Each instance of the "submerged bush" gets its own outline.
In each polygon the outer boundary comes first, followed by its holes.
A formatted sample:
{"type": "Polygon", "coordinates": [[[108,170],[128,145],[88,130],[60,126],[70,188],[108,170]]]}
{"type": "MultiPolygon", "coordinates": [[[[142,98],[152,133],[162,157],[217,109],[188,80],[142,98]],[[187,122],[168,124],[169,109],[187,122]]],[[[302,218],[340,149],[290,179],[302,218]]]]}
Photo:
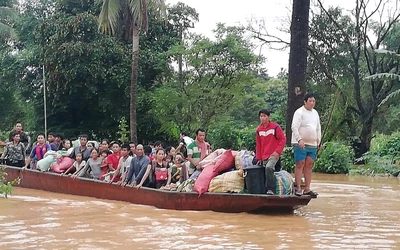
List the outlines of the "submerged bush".
{"type": "Polygon", "coordinates": [[[375,135],[371,142],[371,146],[370,151],[364,154],[361,158],[356,160],[365,162],[365,166],[359,167],[352,170],[352,174],[373,175],[381,175],[385,176],[389,175],[394,176],[398,176],[400,171],[400,132],[397,132],[391,135],[387,135],[379,134],[375,135]]]}
{"type": "Polygon", "coordinates": [[[315,162],[314,172],[326,173],[337,174],[346,174],[349,172],[349,168],[352,163],[354,155],[354,151],[351,147],[338,142],[328,142],[324,144],[322,149],[318,152],[318,156],[315,162]]]}
{"type": "Polygon", "coordinates": [[[9,196],[12,192],[12,182],[7,182],[6,179],[7,173],[5,171],[5,167],[0,167],[0,195],[4,195],[6,199],[8,194],[9,196]]]}

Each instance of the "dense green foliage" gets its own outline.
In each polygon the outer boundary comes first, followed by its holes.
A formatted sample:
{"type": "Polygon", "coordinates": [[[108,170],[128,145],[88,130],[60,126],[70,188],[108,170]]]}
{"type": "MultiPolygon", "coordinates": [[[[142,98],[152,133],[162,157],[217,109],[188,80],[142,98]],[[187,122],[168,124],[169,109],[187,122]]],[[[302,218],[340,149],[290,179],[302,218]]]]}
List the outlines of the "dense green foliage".
{"type": "Polygon", "coordinates": [[[340,174],[340,173],[344,174],[348,173],[350,165],[351,165],[354,157],[354,153],[352,148],[339,142],[328,142],[323,145],[322,149],[318,152],[318,156],[315,162],[314,171],[317,172],[335,174],[340,174]]]}
{"type": "Polygon", "coordinates": [[[376,134],[371,142],[371,150],[358,159],[357,160],[365,163],[365,165],[354,168],[351,172],[352,173],[371,175],[392,175],[397,176],[400,172],[400,132],[396,132],[389,136],[381,134],[376,134]]]}
{"type": "MultiPolygon", "coordinates": [[[[80,133],[88,133],[92,140],[106,138],[127,141],[129,137],[131,68],[132,56],[132,32],[128,29],[129,23],[125,12],[119,17],[123,23],[112,37],[98,32],[98,18],[102,7],[93,0],[82,1],[70,0],[44,0],[22,1],[2,0],[0,6],[15,7],[19,12],[18,18],[6,18],[0,14],[0,21],[12,28],[16,36],[9,36],[0,42],[0,128],[6,135],[17,121],[22,121],[25,130],[33,132],[44,130],[43,78],[46,77],[48,131],[64,132],[66,137],[75,137],[80,133]]],[[[258,112],[262,107],[272,110],[271,119],[280,124],[282,128],[286,127],[286,106],[288,95],[288,79],[285,69],[275,78],[268,76],[267,69],[262,68],[265,58],[258,56],[257,48],[243,27],[218,24],[213,31],[213,39],[190,33],[188,28],[195,27],[199,17],[194,9],[180,3],[174,6],[169,6],[165,20],[159,20],[155,11],[150,9],[147,32],[140,35],[140,50],[137,93],[137,122],[138,142],[143,143],[159,140],[176,145],[180,131],[189,132],[193,138],[195,129],[202,127],[208,130],[208,139],[214,148],[255,149],[255,129],[259,122],[258,112]]],[[[362,158],[368,165],[379,167],[378,162],[383,161],[394,167],[398,156],[398,138],[384,137],[379,152],[374,148],[376,138],[371,137],[380,133],[388,135],[398,131],[400,119],[400,103],[397,95],[387,98],[392,93],[398,92],[400,85],[396,77],[382,77],[390,74],[399,75],[399,64],[394,53],[380,53],[375,50],[377,46],[364,43],[370,34],[379,35],[383,27],[389,27],[384,37],[378,36],[380,49],[398,52],[400,45],[400,24],[398,20],[377,20],[374,16],[357,28],[357,19],[338,8],[324,9],[320,6],[313,13],[310,25],[310,43],[307,90],[317,93],[316,109],[320,114],[323,130],[328,129],[323,142],[329,142],[319,154],[315,170],[328,173],[347,173],[352,153],[342,144],[335,146],[334,141],[341,141],[360,149],[357,153],[358,158],[367,148],[372,150],[362,158]],[[333,118],[328,126],[328,115],[333,107],[333,118]],[[337,93],[340,93],[337,105],[332,107],[337,93]],[[359,58],[353,58],[359,52],[359,58]]],[[[292,148],[286,148],[281,158],[284,168],[292,172],[294,168],[292,148]]]]}

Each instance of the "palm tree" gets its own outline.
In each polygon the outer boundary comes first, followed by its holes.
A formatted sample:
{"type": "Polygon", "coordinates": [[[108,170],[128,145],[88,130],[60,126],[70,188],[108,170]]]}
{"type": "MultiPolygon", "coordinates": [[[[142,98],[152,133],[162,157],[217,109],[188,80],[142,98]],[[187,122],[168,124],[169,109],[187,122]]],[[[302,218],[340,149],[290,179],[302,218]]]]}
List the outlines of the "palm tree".
{"type": "Polygon", "coordinates": [[[17,19],[18,15],[16,11],[12,8],[3,6],[0,6],[0,40],[3,41],[11,39],[15,39],[17,36],[14,30],[10,25],[11,23],[17,19]]]}
{"type": "Polygon", "coordinates": [[[166,12],[165,1],[163,0],[97,0],[103,5],[99,17],[99,30],[103,33],[112,35],[116,35],[117,32],[123,25],[127,24],[122,22],[120,16],[127,12],[132,16],[129,22],[128,21],[132,34],[132,54],[131,75],[130,98],[130,128],[131,140],[135,143],[137,143],[137,119],[136,114],[137,92],[138,78],[139,56],[140,49],[139,36],[141,32],[146,32],[148,28],[148,9],[154,9],[160,16],[164,16],[166,12]]]}

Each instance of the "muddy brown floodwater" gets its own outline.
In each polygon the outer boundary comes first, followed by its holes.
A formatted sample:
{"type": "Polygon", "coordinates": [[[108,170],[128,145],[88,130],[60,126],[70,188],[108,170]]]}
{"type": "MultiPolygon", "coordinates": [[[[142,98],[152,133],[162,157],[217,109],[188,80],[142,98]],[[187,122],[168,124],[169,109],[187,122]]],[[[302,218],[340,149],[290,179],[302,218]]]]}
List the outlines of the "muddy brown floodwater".
{"type": "Polygon", "coordinates": [[[400,182],[398,178],[358,177],[339,175],[314,175],[313,189],[320,193],[318,199],[312,200],[308,206],[298,210],[294,214],[286,215],[229,214],[210,212],[173,211],[115,201],[100,200],[92,198],[58,194],[30,189],[15,188],[13,195],[8,199],[0,198],[0,249],[156,249],[380,249],[400,249],[400,182]]]}

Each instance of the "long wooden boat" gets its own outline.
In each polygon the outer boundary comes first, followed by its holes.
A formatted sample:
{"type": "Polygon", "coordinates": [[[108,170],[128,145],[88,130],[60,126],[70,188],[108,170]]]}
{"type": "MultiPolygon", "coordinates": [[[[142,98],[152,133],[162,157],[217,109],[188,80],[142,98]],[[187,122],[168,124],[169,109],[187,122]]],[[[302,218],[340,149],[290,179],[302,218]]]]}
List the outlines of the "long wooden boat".
{"type": "Polygon", "coordinates": [[[144,188],[138,189],[130,187],[123,187],[95,180],[81,179],[74,179],[49,172],[43,172],[28,170],[21,171],[21,168],[6,166],[7,180],[10,181],[20,177],[19,187],[36,189],[58,193],[92,197],[102,199],[121,201],[137,204],[153,206],[161,209],[184,210],[193,210],[200,211],[209,210],[219,212],[238,213],[242,212],[255,213],[290,213],[294,210],[307,205],[312,198],[309,196],[290,196],[242,194],[218,193],[205,193],[199,197],[197,193],[174,192],[148,188],[144,188]]]}

